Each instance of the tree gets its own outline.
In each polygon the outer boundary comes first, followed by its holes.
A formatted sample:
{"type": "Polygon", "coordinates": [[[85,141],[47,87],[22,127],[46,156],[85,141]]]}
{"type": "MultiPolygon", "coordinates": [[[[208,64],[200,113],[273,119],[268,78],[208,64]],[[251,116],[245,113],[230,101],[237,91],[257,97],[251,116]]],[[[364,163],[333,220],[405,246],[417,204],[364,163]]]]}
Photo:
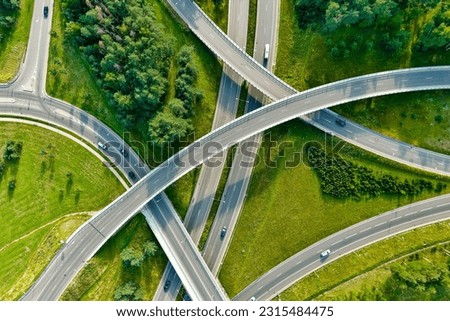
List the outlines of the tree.
{"type": "Polygon", "coordinates": [[[183,118],[187,118],[189,116],[189,112],[188,111],[185,107],[183,101],[182,101],[179,99],[175,98],[171,100],[168,105],[170,111],[177,117],[183,118]]]}
{"type": "Polygon", "coordinates": [[[9,181],[8,186],[9,190],[14,190],[16,186],[16,181],[17,180],[13,179],[9,181]]]}
{"type": "Polygon", "coordinates": [[[296,0],[295,7],[297,14],[300,27],[306,28],[315,24],[319,24],[324,20],[327,1],[321,0],[296,0]]]}
{"type": "Polygon", "coordinates": [[[143,291],[132,281],[130,281],[120,286],[115,290],[114,295],[114,299],[118,301],[139,301],[143,300],[143,291]]]}
{"type": "Polygon", "coordinates": [[[132,247],[128,247],[124,249],[121,252],[120,256],[123,262],[126,266],[135,267],[140,267],[142,264],[145,258],[143,251],[141,250],[136,249],[132,247]]]}
{"type": "Polygon", "coordinates": [[[146,257],[150,257],[154,256],[158,249],[158,247],[156,243],[151,241],[146,241],[143,246],[144,253],[146,257]]]}
{"type": "Polygon", "coordinates": [[[177,117],[171,113],[159,112],[149,124],[149,133],[152,140],[156,143],[160,145],[173,142],[177,139],[180,139],[186,137],[188,133],[192,131],[193,127],[191,121],[177,117]]]}
{"type": "Polygon", "coordinates": [[[20,4],[19,0],[2,0],[2,2],[1,4],[7,9],[11,10],[15,10],[20,8],[20,4]]]}
{"type": "Polygon", "coordinates": [[[22,149],[22,142],[20,142],[8,141],[4,150],[3,156],[4,160],[9,161],[14,161],[19,159],[21,155],[22,149]]]}

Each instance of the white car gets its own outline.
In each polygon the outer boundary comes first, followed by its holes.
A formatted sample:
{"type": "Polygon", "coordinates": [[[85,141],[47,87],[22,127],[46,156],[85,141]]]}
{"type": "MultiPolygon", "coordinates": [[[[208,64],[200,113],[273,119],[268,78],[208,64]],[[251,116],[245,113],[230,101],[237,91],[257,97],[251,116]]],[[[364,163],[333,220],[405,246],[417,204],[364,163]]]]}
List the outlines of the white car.
{"type": "Polygon", "coordinates": [[[106,144],[102,143],[103,142],[98,142],[99,149],[100,147],[102,150],[106,150],[107,147],[106,144]]]}
{"type": "Polygon", "coordinates": [[[269,48],[270,48],[269,44],[265,44],[265,45],[264,49],[265,47],[264,54],[264,59],[268,60],[267,59],[269,58],[269,48]]]}
{"type": "Polygon", "coordinates": [[[331,250],[329,249],[326,250],[320,253],[320,257],[323,258],[327,257],[331,254],[331,250]]]}

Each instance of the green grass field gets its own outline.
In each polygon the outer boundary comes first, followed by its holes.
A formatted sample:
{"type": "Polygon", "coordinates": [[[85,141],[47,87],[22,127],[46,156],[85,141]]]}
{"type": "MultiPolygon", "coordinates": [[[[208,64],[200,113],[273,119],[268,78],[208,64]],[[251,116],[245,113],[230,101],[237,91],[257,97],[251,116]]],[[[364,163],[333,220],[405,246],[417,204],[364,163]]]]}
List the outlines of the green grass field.
{"type": "MultiPolygon", "coordinates": [[[[300,165],[293,168],[286,169],[283,163],[287,160],[292,160],[294,151],[300,155],[305,143],[315,141],[325,145],[323,133],[298,121],[292,121],[270,131],[277,142],[295,142],[295,149],[285,147],[283,151],[272,150],[270,158],[279,162],[273,168],[266,167],[262,161],[254,170],[245,204],[229,250],[220,274],[220,279],[231,298],[256,278],[300,250],[333,233],[358,222],[397,207],[436,195],[435,193],[424,193],[417,198],[403,197],[381,196],[360,201],[338,199],[322,194],[318,178],[313,170],[305,165],[300,165]]],[[[402,179],[406,178],[410,179],[424,177],[436,183],[439,179],[412,171],[351,146],[347,145],[339,154],[344,158],[377,171],[389,173],[402,179]]],[[[269,150],[266,141],[259,152],[259,160],[266,158],[264,150],[269,150]]]]}
{"type": "MultiPolygon", "coordinates": [[[[411,48],[412,44],[408,46],[400,60],[391,59],[378,49],[368,54],[353,54],[349,58],[336,60],[331,57],[323,35],[312,30],[301,30],[298,25],[297,17],[294,11],[294,0],[284,0],[281,4],[279,44],[277,57],[276,74],[298,90],[302,90],[346,78],[380,71],[419,66],[444,65],[450,64],[450,56],[446,54],[427,54],[415,51],[411,48]]],[[[450,132],[447,125],[450,114],[450,96],[448,91],[440,92],[432,92],[423,93],[411,93],[366,100],[334,108],[348,117],[370,128],[406,142],[448,154],[450,150],[449,142],[450,132]],[[436,115],[441,115],[443,120],[438,124],[435,120],[436,115]]],[[[409,26],[413,30],[417,33],[415,26],[409,26]]]]}
{"type": "Polygon", "coordinates": [[[370,288],[374,286],[379,286],[389,277],[390,273],[388,269],[390,263],[416,252],[436,244],[450,241],[450,221],[446,221],[439,223],[433,224],[400,234],[396,236],[373,244],[360,250],[328,264],[322,268],[307,276],[285,291],[278,297],[282,300],[332,300],[345,295],[349,295],[351,291],[357,293],[365,288],[370,288]]]}
{"type": "MultiPolygon", "coordinates": [[[[65,39],[60,3],[56,2],[54,9],[54,14],[52,30],[52,37],[50,51],[50,58],[47,88],[49,95],[54,96],[69,102],[82,108],[101,120],[120,134],[124,132],[124,129],[115,116],[115,111],[108,105],[104,94],[91,74],[76,45],[65,39]]],[[[202,91],[204,97],[201,102],[194,106],[193,124],[195,129],[195,138],[199,138],[209,132],[211,126],[217,99],[217,93],[220,82],[221,66],[213,54],[188,30],[176,21],[162,0],[153,2],[153,6],[157,20],[163,24],[169,34],[174,35],[176,51],[186,44],[194,46],[194,60],[197,64],[199,74],[197,88],[202,91]]],[[[180,215],[185,216],[195,184],[197,171],[194,171],[184,177],[166,191],[180,215]]],[[[146,148],[148,138],[141,134],[147,130],[140,128],[129,132],[128,142],[151,164],[155,164],[154,153],[146,148]]],[[[167,103],[174,94],[175,67],[171,69],[169,77],[172,81],[166,98],[167,103]]]]}
{"type": "Polygon", "coordinates": [[[154,238],[147,223],[142,215],[138,215],[109,240],[89,262],[77,276],[63,294],[61,300],[79,300],[102,301],[114,300],[114,293],[117,287],[129,281],[134,281],[144,292],[144,300],[151,300],[153,297],[162,276],[167,260],[162,251],[158,251],[155,257],[148,258],[139,268],[125,268],[120,257],[120,252],[126,247],[138,244],[154,238]]]}
{"type": "Polygon", "coordinates": [[[5,83],[12,79],[17,73],[26,50],[29,36],[34,2],[33,0],[20,0],[20,12],[13,30],[5,34],[5,39],[0,44],[0,83],[5,83]]]}
{"type": "Polygon", "coordinates": [[[0,223],[2,230],[0,237],[0,287],[1,299],[6,300],[15,299],[23,293],[49,261],[59,246],[59,241],[68,237],[88,216],[82,213],[98,210],[116,198],[124,189],[110,170],[102,165],[101,161],[74,142],[65,137],[35,126],[13,123],[0,123],[0,143],[2,154],[6,140],[23,141],[23,150],[20,160],[16,163],[8,163],[0,179],[0,223]],[[16,188],[12,191],[8,189],[8,184],[12,179],[16,179],[16,188]],[[72,172],[72,182],[66,175],[72,172]]]}
{"type": "Polygon", "coordinates": [[[255,38],[256,34],[256,30],[257,10],[257,0],[250,0],[249,5],[249,11],[248,30],[246,48],[246,52],[251,56],[253,56],[255,38]]]}
{"type": "Polygon", "coordinates": [[[221,0],[221,4],[215,5],[213,0],[197,0],[196,2],[201,8],[219,27],[223,31],[227,34],[228,18],[228,12],[229,0],[221,0]]]}

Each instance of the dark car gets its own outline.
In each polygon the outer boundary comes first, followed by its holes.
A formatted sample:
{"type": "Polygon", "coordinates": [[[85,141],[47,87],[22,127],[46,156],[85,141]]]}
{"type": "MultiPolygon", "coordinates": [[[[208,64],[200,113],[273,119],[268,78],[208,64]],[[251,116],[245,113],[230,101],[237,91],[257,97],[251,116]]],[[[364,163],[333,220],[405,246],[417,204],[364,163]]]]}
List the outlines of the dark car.
{"type": "Polygon", "coordinates": [[[164,291],[167,291],[169,289],[170,285],[170,280],[167,280],[164,285],[164,291]]]}
{"type": "Polygon", "coordinates": [[[227,227],[226,226],[222,228],[220,236],[221,238],[225,238],[223,237],[225,236],[227,231],[227,227]]]}
{"type": "Polygon", "coordinates": [[[336,119],[335,121],[337,125],[341,126],[342,127],[346,126],[346,121],[342,119],[336,119]]]}
{"type": "Polygon", "coordinates": [[[46,17],[47,19],[49,10],[48,6],[44,6],[43,12],[44,16],[45,19],[46,17]]]}
{"type": "Polygon", "coordinates": [[[133,180],[137,179],[136,178],[136,174],[132,171],[129,171],[128,174],[129,178],[133,180]]]}
{"type": "Polygon", "coordinates": [[[128,151],[126,149],[122,148],[121,147],[120,152],[125,158],[128,157],[128,151]]]}

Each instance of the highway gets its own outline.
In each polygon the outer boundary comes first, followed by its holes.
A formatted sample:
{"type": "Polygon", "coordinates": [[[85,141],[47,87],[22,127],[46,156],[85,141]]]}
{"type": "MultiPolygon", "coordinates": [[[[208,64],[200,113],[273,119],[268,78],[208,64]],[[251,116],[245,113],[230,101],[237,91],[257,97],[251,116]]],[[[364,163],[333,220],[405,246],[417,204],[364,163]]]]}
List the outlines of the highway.
{"type": "MultiPolygon", "coordinates": [[[[71,105],[48,96],[45,91],[46,72],[47,67],[53,4],[51,1],[35,2],[27,52],[24,62],[17,77],[9,84],[0,85],[0,112],[5,115],[26,116],[52,123],[69,130],[82,137],[96,146],[99,141],[107,144],[108,148],[104,153],[113,163],[117,164],[126,177],[131,168],[139,178],[147,174],[150,170],[118,135],[105,125],[85,112],[71,105]],[[129,155],[125,161],[119,150],[123,146],[129,151],[129,155]],[[50,7],[48,19],[44,19],[43,11],[44,4],[50,7]]],[[[188,242],[183,245],[172,241],[186,238],[186,232],[170,202],[163,193],[159,198],[161,206],[153,206],[153,201],[142,210],[146,217],[153,217],[152,226],[159,242],[164,245],[171,244],[164,248],[168,257],[178,263],[176,267],[187,286],[188,291],[192,291],[192,298],[202,300],[226,298],[216,280],[210,273],[194,244],[188,242]],[[171,229],[165,229],[168,220],[172,222],[171,229]],[[188,268],[182,264],[194,266],[195,270],[188,268]],[[205,279],[197,283],[199,275],[205,279]],[[182,252],[184,260],[178,260],[182,252]],[[195,288],[189,288],[190,284],[195,284],[195,288]],[[190,251],[185,250],[187,246],[191,246],[190,251]],[[215,289],[207,289],[208,285],[215,289]]],[[[52,300],[58,298],[78,270],[73,269],[68,273],[60,273],[51,278],[52,285],[50,289],[42,290],[36,284],[22,299],[31,299],[52,300]]],[[[77,269],[81,269],[89,255],[94,255],[97,242],[93,242],[91,247],[85,246],[83,250],[73,257],[66,256],[63,247],[58,254],[61,258],[78,260],[77,269]]],[[[97,241],[103,236],[94,234],[92,240],[97,241]]],[[[80,228],[90,230],[89,222],[80,228]]]]}
{"type": "MultiPolygon", "coordinates": [[[[221,143],[221,149],[281,122],[300,116],[318,109],[333,106],[340,103],[379,95],[416,90],[427,90],[449,88],[448,69],[444,67],[401,71],[370,75],[344,81],[313,89],[254,112],[212,133],[200,141],[201,145],[213,139],[221,143]]],[[[66,286],[70,279],[81,267],[85,259],[91,257],[100,246],[124,223],[141,208],[147,204],[147,200],[154,197],[173,181],[209,157],[211,155],[200,155],[192,146],[184,151],[183,160],[188,156],[197,156],[198,160],[187,166],[179,166],[172,161],[166,162],[167,167],[155,169],[142,180],[136,184],[123,196],[103,211],[75,234],[71,240],[77,240],[64,246],[64,251],[68,251],[65,259],[60,261],[61,266],[55,274],[55,279],[48,277],[47,288],[40,293],[49,292],[56,293],[61,286],[66,286]],[[67,280],[54,287],[50,283],[64,278],[67,280]],[[83,232],[90,244],[88,248],[80,236],[83,232]],[[65,276],[60,271],[71,271],[65,276]]],[[[84,132],[86,123],[83,115],[77,110],[69,110],[63,113],[59,110],[54,109],[47,117],[69,121],[71,127],[79,126],[84,132]]],[[[16,101],[4,106],[13,109],[17,107],[19,113],[24,113],[30,111],[30,115],[37,112],[32,107],[33,99],[29,94],[24,104],[18,100],[25,98],[27,93],[15,93],[12,99],[16,101]]],[[[217,299],[222,295],[215,284],[213,290],[206,295],[217,299]]],[[[448,169],[448,163],[443,163],[442,167],[448,169]]],[[[49,273],[50,268],[45,271],[42,278],[49,273]]],[[[50,102],[57,104],[53,100],[43,97],[50,102]]],[[[436,169],[441,170],[441,166],[437,163],[436,169]]],[[[58,254],[53,262],[58,261],[58,254]]],[[[433,164],[427,161],[426,165],[433,164]]],[[[179,223],[174,220],[175,225],[179,223]]]]}
{"type": "MultiPolygon", "coordinates": [[[[32,288],[38,287],[41,289],[36,297],[52,288],[54,279],[62,280],[64,273],[70,273],[70,279],[79,271],[84,261],[88,259],[126,222],[136,213],[140,211],[149,201],[182,176],[208,159],[214,154],[218,153],[243,140],[257,133],[289,120],[321,109],[356,100],[388,94],[421,90],[444,89],[450,87],[450,67],[429,67],[425,68],[408,69],[373,74],[350,79],[315,88],[260,108],[241,117],[213,131],[184,149],[153,170],[112,203],[102,210],[72,236],[70,242],[63,247],[67,260],[61,260],[61,252],[58,253],[32,288]],[[83,252],[83,257],[79,257],[79,252],[83,252]]],[[[211,280],[209,292],[204,294],[217,300],[224,294],[211,280]]],[[[439,170],[448,174],[449,162],[442,164],[439,170]]],[[[208,268],[204,279],[214,280],[208,268]]],[[[188,269],[197,273],[203,270],[199,267],[188,269]]],[[[59,286],[64,287],[68,285],[61,281],[59,286]]]]}
{"type": "MultiPolygon", "coordinates": [[[[226,158],[226,150],[223,154],[215,157],[202,166],[190,204],[184,222],[185,227],[191,236],[194,243],[197,245],[200,239],[213,203],[226,158]],[[214,162],[218,162],[220,166],[212,166],[214,162]]],[[[214,118],[212,128],[213,130],[227,123],[235,118],[239,101],[242,79],[233,71],[229,67],[225,65],[223,69],[214,118]]],[[[241,47],[245,47],[247,35],[249,0],[231,0],[229,3],[228,35],[241,47]]],[[[161,281],[155,294],[153,299],[159,301],[172,301],[176,299],[181,282],[170,263],[169,263],[165,270],[161,281]],[[171,285],[164,291],[164,286],[169,279],[171,285]]]]}
{"type": "MultiPolygon", "coordinates": [[[[232,238],[240,213],[243,207],[246,193],[250,180],[253,169],[255,158],[251,155],[257,155],[261,140],[262,132],[251,137],[240,143],[233,161],[217,212],[216,216],[203,252],[205,260],[214,275],[218,275],[221,266],[232,238]],[[227,229],[226,233],[222,238],[221,233],[223,228],[227,229]],[[250,154],[240,152],[245,150],[250,154]]],[[[257,18],[253,58],[257,61],[264,65],[271,71],[275,63],[278,30],[279,0],[263,1],[261,0],[257,2],[257,18]],[[267,59],[264,58],[266,44],[269,44],[269,54],[267,59]]],[[[245,109],[246,113],[261,107],[268,99],[254,87],[250,84],[245,109]]]]}
{"type": "Polygon", "coordinates": [[[252,283],[236,296],[233,300],[248,300],[253,297],[257,300],[270,300],[302,278],[320,268],[325,264],[329,263],[361,248],[370,244],[417,227],[428,224],[450,219],[450,194],[411,204],[385,213],[351,226],[332,235],[306,248],[278,265],[252,283]],[[320,258],[320,253],[328,248],[332,251],[328,258],[320,258]]]}

